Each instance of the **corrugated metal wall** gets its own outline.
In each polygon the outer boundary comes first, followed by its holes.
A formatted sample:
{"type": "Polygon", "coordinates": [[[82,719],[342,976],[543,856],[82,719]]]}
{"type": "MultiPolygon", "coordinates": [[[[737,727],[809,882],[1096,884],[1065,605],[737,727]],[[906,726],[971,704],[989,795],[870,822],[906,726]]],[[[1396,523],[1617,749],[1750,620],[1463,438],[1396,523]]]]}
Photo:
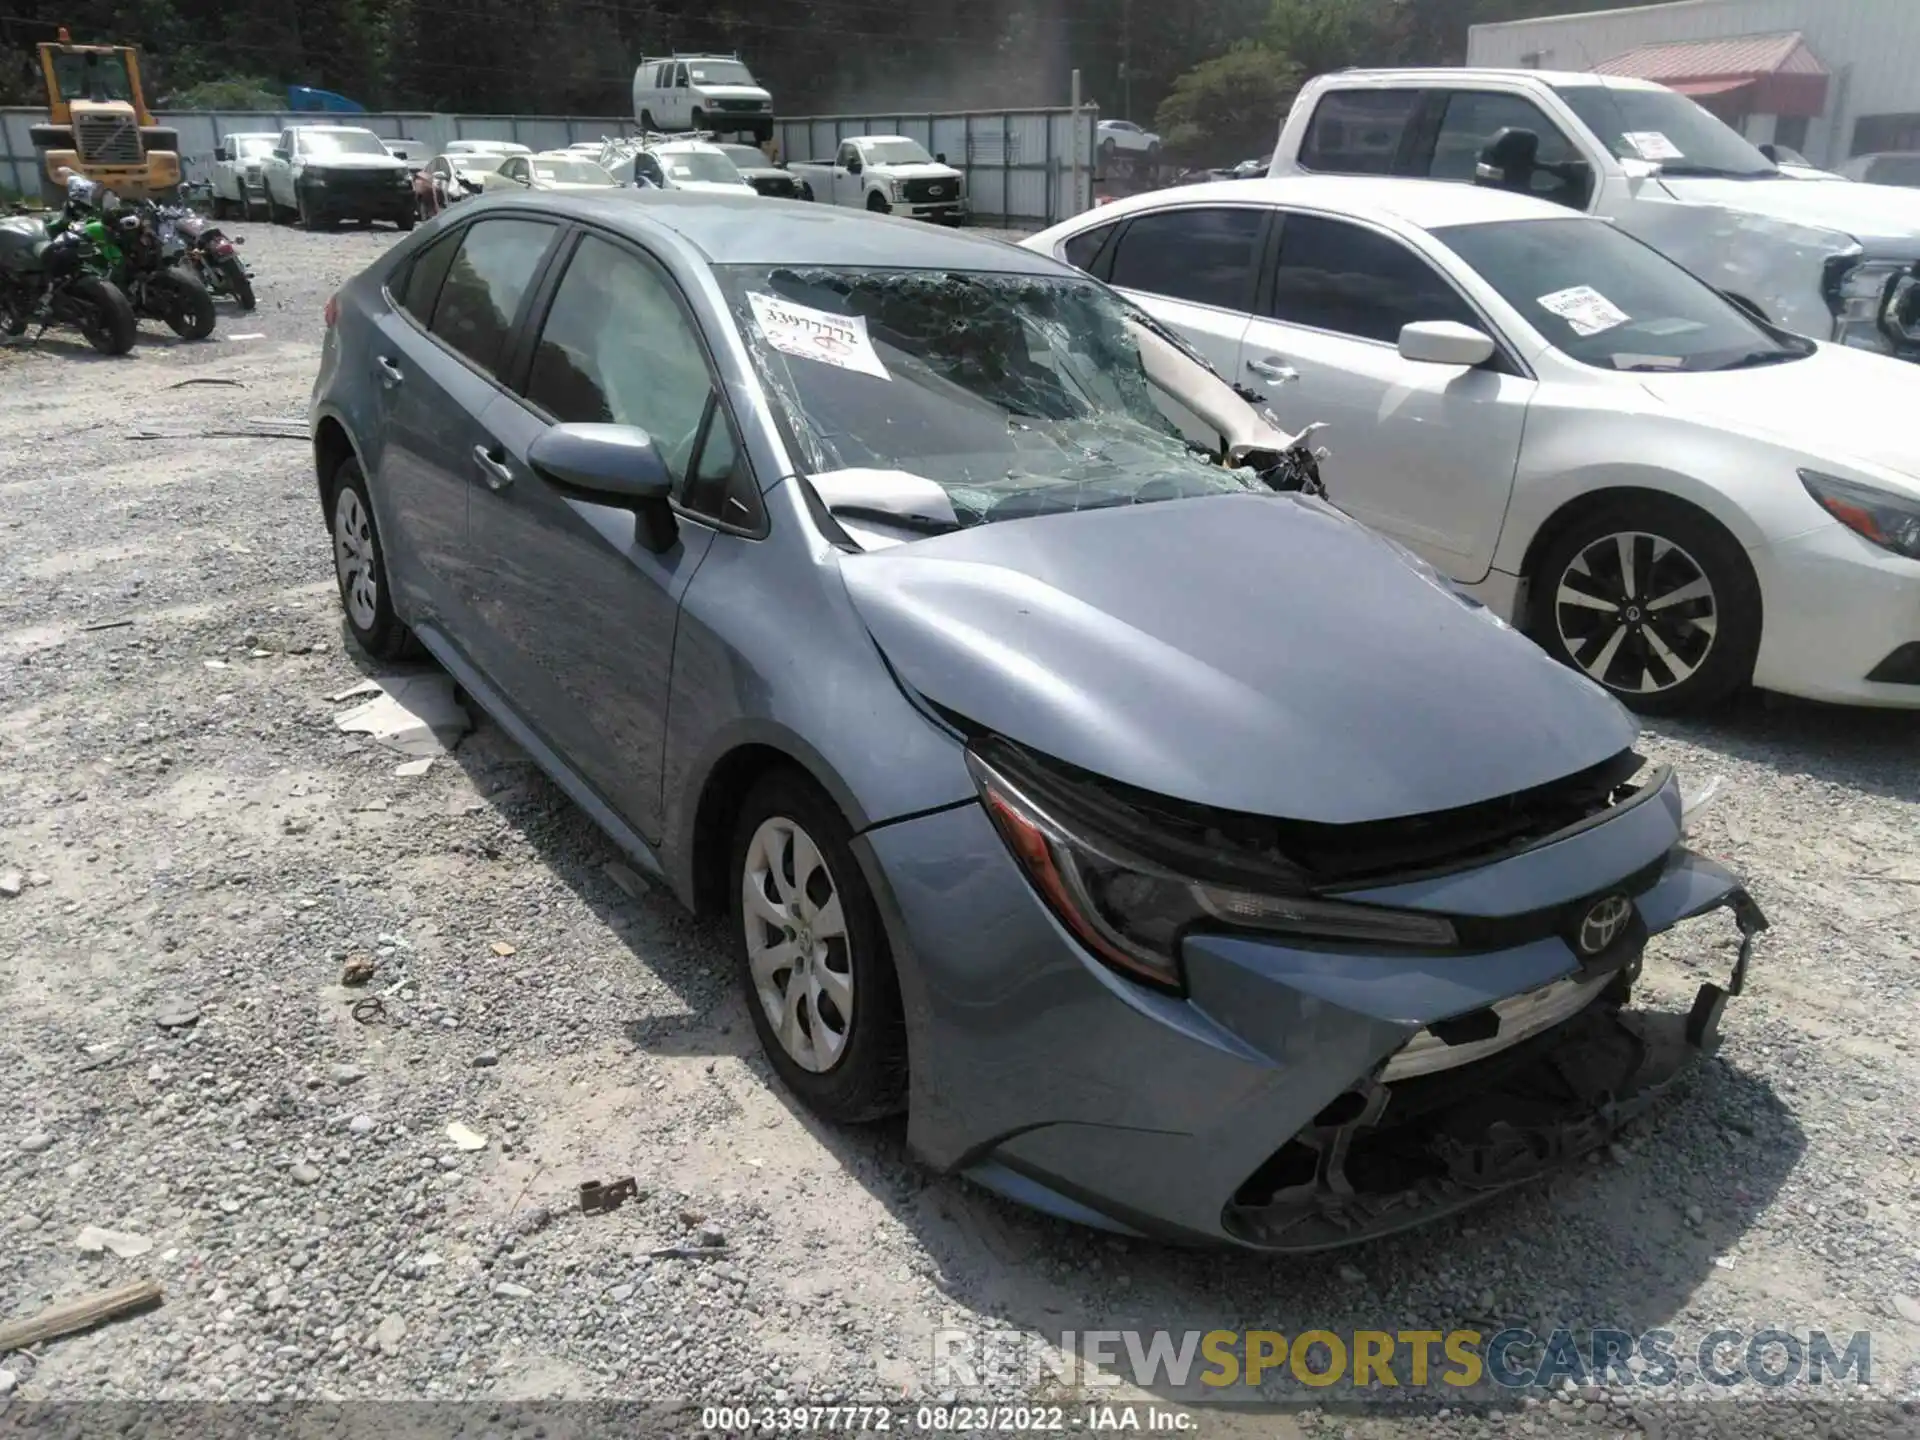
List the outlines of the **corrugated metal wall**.
{"type": "MultiPolygon", "coordinates": [[[[803,117],[780,121],[775,135],[784,159],[830,158],[844,135],[901,134],[917,140],[965,172],[976,215],[987,222],[1041,226],[1091,208],[1097,110],[1083,106],[1078,127],[1080,181],[1077,193],[1072,182],[1075,128],[1070,108],[1022,111],[878,116],[803,117]]],[[[634,120],[608,117],[449,115],[403,112],[338,115],[225,112],[169,112],[155,118],[176,129],[188,179],[205,178],[220,137],[241,131],[274,131],[299,122],[360,124],[387,138],[418,141],[432,149],[459,138],[509,140],[536,148],[562,148],[576,141],[636,132],[634,120]]],[[[29,128],[45,118],[38,108],[0,109],[0,187],[31,196],[40,190],[37,163],[29,139],[29,128]]]]}
{"type": "Polygon", "coordinates": [[[1040,228],[1091,208],[1097,110],[1083,105],[1078,124],[1079,186],[1073,186],[1075,124],[1069,107],[1023,111],[831,116],[784,119],[775,126],[780,158],[788,161],[831,160],[843,138],[862,135],[903,135],[964,172],[974,215],[983,222],[1040,228]]]}
{"type": "Polygon", "coordinates": [[[1469,34],[1468,61],[1473,65],[1518,66],[1582,71],[1623,52],[1646,44],[1799,30],[1834,75],[1826,117],[1810,126],[1806,152],[1816,163],[1835,164],[1851,156],[1855,122],[1863,116],[1920,112],[1920,0],[1684,0],[1676,4],[1472,27],[1469,34]]]}

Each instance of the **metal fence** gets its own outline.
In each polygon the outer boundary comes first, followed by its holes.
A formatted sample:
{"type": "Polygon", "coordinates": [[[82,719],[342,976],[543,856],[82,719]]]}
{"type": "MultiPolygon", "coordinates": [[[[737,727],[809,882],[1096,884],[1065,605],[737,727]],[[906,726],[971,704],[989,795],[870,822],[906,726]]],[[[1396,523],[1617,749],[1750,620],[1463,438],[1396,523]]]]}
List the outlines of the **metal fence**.
{"type": "MultiPolygon", "coordinates": [[[[1071,107],[1014,111],[807,117],[777,121],[778,154],[784,161],[832,157],[842,138],[853,135],[898,134],[912,138],[965,173],[975,215],[982,221],[1013,226],[1044,226],[1092,207],[1097,110],[1083,105],[1076,124],[1071,107]]],[[[291,124],[340,123],[364,126],[389,139],[415,141],[432,154],[454,139],[499,139],[524,144],[534,149],[563,148],[577,141],[635,133],[639,128],[632,118],[565,116],[456,115],[390,111],[348,115],[272,112],[168,112],[156,114],[156,122],[176,130],[187,180],[206,179],[219,141],[227,134],[279,130],[291,124]]],[[[39,164],[29,139],[30,126],[44,121],[44,112],[32,107],[0,109],[0,188],[31,196],[40,193],[39,164]]]]}
{"type": "Polygon", "coordinates": [[[1083,104],[1077,122],[1071,107],[1014,111],[820,116],[776,121],[777,152],[783,161],[831,161],[842,139],[860,135],[900,135],[916,141],[967,175],[967,191],[976,219],[1004,225],[1042,227],[1092,208],[1098,111],[1083,104]]]}

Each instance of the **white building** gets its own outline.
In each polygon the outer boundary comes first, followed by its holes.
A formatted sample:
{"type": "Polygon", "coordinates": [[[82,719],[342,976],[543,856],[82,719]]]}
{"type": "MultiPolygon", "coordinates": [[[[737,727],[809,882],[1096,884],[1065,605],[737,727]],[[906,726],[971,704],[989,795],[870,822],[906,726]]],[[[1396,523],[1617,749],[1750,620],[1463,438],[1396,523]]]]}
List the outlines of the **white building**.
{"type": "Polygon", "coordinates": [[[1817,164],[1836,165],[1854,155],[1891,150],[1920,150],[1920,0],[1680,0],[1674,3],[1471,27],[1467,56],[1469,65],[1611,72],[1655,80],[1687,94],[1740,129],[1755,143],[1775,142],[1799,151],[1817,164]]]}

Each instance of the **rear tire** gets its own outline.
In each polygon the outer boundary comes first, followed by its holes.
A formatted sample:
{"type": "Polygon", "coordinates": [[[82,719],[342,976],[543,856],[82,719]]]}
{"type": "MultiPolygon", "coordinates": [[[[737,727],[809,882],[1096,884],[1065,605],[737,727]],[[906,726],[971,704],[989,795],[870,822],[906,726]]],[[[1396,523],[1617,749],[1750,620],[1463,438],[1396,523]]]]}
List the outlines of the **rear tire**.
{"type": "Polygon", "coordinates": [[[1713,707],[1750,681],[1763,625],[1759,585],[1742,547],[1718,522],[1689,504],[1660,495],[1618,499],[1579,517],[1543,548],[1530,575],[1529,633],[1554,658],[1585,673],[1635,711],[1651,715],[1697,713],[1713,707]]]}
{"type": "Polygon", "coordinates": [[[393,610],[385,557],[367,485],[357,459],[348,458],[336,469],[328,490],[327,511],[334,549],[337,580],[344,614],[355,642],[371,657],[388,662],[416,658],[423,648],[393,610]]]}
{"type": "Polygon", "coordinates": [[[99,277],[87,276],[74,281],[68,290],[73,299],[87,309],[94,318],[81,324],[82,333],[96,352],[109,356],[123,356],[132,350],[137,338],[137,319],[130,300],[117,286],[99,277]]]}
{"type": "Polygon", "coordinates": [[[756,1034],[779,1077],[811,1110],[836,1123],[862,1123],[899,1113],[907,1096],[907,1039],[897,975],[880,914],[851,848],[852,830],[836,805],[813,781],[795,769],[767,773],[749,792],[738,818],[729,853],[730,904],[738,967],[756,1034]]]}
{"type": "Polygon", "coordinates": [[[164,322],[181,338],[192,341],[204,340],[212,334],[217,323],[217,313],[212,296],[198,278],[184,269],[174,268],[148,282],[149,296],[157,288],[166,296],[164,322]]]}
{"type": "Polygon", "coordinates": [[[252,312],[256,306],[256,299],[249,277],[243,264],[237,257],[231,256],[220,262],[220,271],[227,293],[233,297],[242,312],[252,312]]]}
{"type": "Polygon", "coordinates": [[[395,217],[394,222],[397,229],[403,233],[410,232],[418,222],[415,213],[409,212],[395,217]]]}

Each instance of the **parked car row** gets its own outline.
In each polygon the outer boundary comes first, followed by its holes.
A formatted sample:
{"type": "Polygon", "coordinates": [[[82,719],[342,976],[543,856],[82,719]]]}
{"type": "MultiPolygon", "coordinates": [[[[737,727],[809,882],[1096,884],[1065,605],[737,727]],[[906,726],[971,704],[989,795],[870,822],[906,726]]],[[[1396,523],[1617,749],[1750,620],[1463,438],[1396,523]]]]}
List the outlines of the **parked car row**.
{"type": "MultiPolygon", "coordinates": [[[[1179,221],[1213,210],[1177,256],[1217,289],[1191,303],[1127,282],[1169,196],[1133,200],[1020,248],[869,213],[714,192],[486,194],[394,247],[331,299],[311,414],[317,492],[351,635],[377,658],[428,651],[646,872],[696,910],[726,914],[756,1034],[781,1082],[823,1116],[850,1123],[904,1111],[915,1153],[1032,1206],[1115,1230],[1286,1251],[1349,1243],[1443,1214],[1591,1151],[1711,1047],[1765,920],[1738,880],[1682,842],[1701,797],[1634,752],[1635,722],[1590,665],[1561,664],[1370,519],[1393,472],[1419,477],[1426,457],[1376,453],[1404,392],[1436,449],[1512,423],[1507,387],[1564,385],[1604,356],[1547,353],[1605,312],[1581,295],[1541,307],[1460,272],[1476,321],[1423,313],[1376,353],[1421,379],[1342,406],[1323,497],[1316,470],[1305,381],[1278,396],[1302,426],[1283,430],[1248,378],[1280,384],[1286,352],[1225,353],[1192,312],[1263,311],[1296,202],[1277,182],[1176,191],[1179,221]],[[1633,1007],[1646,937],[1724,908],[1740,938],[1731,966],[1680,1015],[1633,1007]]],[[[1525,199],[1411,186],[1435,208],[1380,192],[1359,228],[1426,257],[1460,240],[1443,205],[1464,197],[1504,208],[1475,220],[1538,267],[1527,225],[1591,226],[1525,199]]],[[[1702,330],[1713,360],[1770,348],[1801,363],[1803,342],[1611,250],[1590,242],[1666,319],[1636,349],[1702,330]]],[[[1741,598],[1680,579],[1670,549],[1616,528],[1567,588],[1617,579],[1696,639],[1741,598]]],[[[1416,526],[1470,553],[1499,543],[1450,507],[1484,504],[1466,465],[1443,457],[1416,526]]],[[[1336,254],[1277,293],[1365,313],[1410,275],[1346,283],[1336,254]]],[[[1623,391],[1594,387],[1590,428],[1557,442],[1592,456],[1623,391]]],[[[1326,181],[1298,207],[1328,221],[1369,182],[1326,181]]],[[[1832,545],[1866,538],[1814,502],[1802,529],[1832,545]]],[[[1691,375],[1621,369],[1623,386],[1691,375]]],[[[1708,577],[1720,549],[1687,536],[1708,577]]]]}

